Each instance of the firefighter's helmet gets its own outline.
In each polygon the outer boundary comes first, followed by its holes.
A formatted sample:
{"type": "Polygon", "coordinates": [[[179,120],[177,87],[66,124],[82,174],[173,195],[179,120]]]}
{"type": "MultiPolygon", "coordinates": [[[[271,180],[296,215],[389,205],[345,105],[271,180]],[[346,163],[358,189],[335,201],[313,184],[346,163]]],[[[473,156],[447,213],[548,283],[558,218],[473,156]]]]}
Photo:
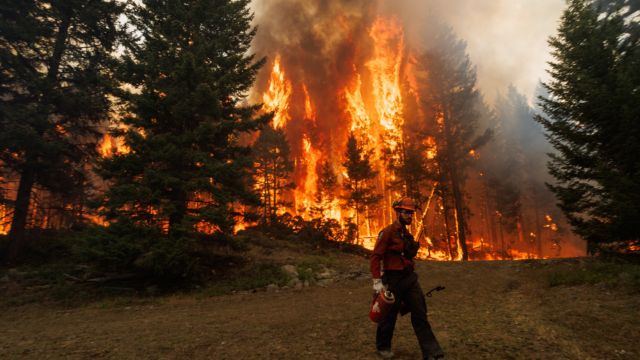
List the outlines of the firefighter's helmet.
{"type": "Polygon", "coordinates": [[[416,203],[412,198],[408,197],[404,197],[393,201],[392,206],[394,210],[402,209],[406,210],[413,211],[415,212],[417,207],[416,203]]]}

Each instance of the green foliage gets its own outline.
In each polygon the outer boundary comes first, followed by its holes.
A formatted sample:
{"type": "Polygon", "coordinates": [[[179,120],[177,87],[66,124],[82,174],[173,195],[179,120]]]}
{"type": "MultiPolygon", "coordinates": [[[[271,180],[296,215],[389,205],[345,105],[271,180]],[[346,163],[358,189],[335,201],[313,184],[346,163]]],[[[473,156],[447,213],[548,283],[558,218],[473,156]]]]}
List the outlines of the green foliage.
{"type": "Polygon", "coordinates": [[[243,215],[234,210],[239,204],[256,205],[258,200],[252,189],[250,148],[240,144],[240,136],[256,130],[268,121],[270,116],[257,116],[259,106],[247,106],[244,100],[263,61],[247,53],[256,30],[251,27],[252,14],[248,8],[249,1],[165,1],[147,0],[140,4],[129,2],[130,35],[124,43],[122,62],[117,75],[123,86],[119,98],[122,103],[122,124],[112,134],[122,137],[129,151],[101,160],[97,169],[109,186],[101,200],[99,210],[113,224],[94,240],[96,259],[115,268],[119,266],[164,277],[188,276],[196,264],[197,243],[223,239],[221,234],[230,234],[237,219],[243,215]]]}
{"type": "Polygon", "coordinates": [[[298,273],[298,277],[302,282],[307,281],[310,283],[316,283],[316,274],[326,270],[328,268],[334,267],[336,265],[336,261],[335,257],[330,256],[308,255],[297,262],[296,268],[298,273]]]}
{"type": "Polygon", "coordinates": [[[131,273],[146,276],[152,276],[159,279],[170,280],[192,277],[197,261],[193,254],[193,240],[185,237],[175,238],[170,238],[153,228],[139,226],[129,221],[119,221],[106,228],[100,227],[93,227],[89,229],[77,246],[75,251],[83,260],[94,264],[99,270],[114,273],[131,273]]]}
{"type": "Polygon", "coordinates": [[[229,277],[215,282],[210,286],[204,289],[201,293],[206,296],[217,296],[226,294],[234,291],[251,290],[265,287],[271,284],[282,286],[286,285],[290,279],[288,275],[282,271],[280,265],[273,263],[257,263],[245,268],[229,277]]]}
{"type": "Polygon", "coordinates": [[[636,292],[640,292],[640,265],[635,263],[604,261],[595,258],[595,260],[584,263],[578,268],[574,266],[567,268],[552,271],[548,275],[548,282],[550,287],[559,286],[567,286],[588,285],[603,284],[609,287],[627,289],[636,292]]]}
{"type": "Polygon", "coordinates": [[[128,129],[114,133],[122,136],[130,152],[102,160],[99,165],[100,175],[111,184],[103,199],[104,213],[109,220],[125,216],[140,225],[159,228],[167,224],[170,237],[192,236],[195,223],[205,222],[222,232],[230,232],[238,215],[232,211],[231,203],[255,204],[256,200],[251,188],[249,149],[240,145],[238,139],[241,134],[255,130],[268,120],[268,116],[257,117],[258,106],[244,106],[243,102],[263,61],[246,54],[256,30],[250,27],[252,16],[248,9],[248,1],[224,1],[218,2],[198,1],[186,2],[149,0],[140,5],[132,4],[129,19],[134,30],[127,42],[119,75],[121,81],[132,86],[121,94],[125,109],[122,120],[128,129]]]}
{"type": "Polygon", "coordinates": [[[115,24],[123,6],[119,1],[27,1],[5,0],[0,8],[0,161],[2,165],[0,176],[19,179],[11,231],[12,243],[9,256],[15,258],[21,247],[32,191],[35,185],[64,197],[61,208],[71,203],[82,203],[86,188],[86,166],[96,151],[96,144],[100,137],[99,126],[106,119],[110,104],[107,96],[114,90],[112,78],[114,49],[118,35],[115,24]]]}
{"type": "Polygon", "coordinates": [[[330,218],[318,218],[307,221],[300,219],[295,223],[293,228],[295,236],[301,241],[305,241],[314,244],[322,245],[328,242],[338,242],[344,240],[344,234],[342,228],[337,220],[330,218]]]}
{"type": "Polygon", "coordinates": [[[552,37],[549,42],[553,49],[554,60],[550,63],[552,80],[544,85],[550,93],[549,98],[540,98],[540,104],[547,117],[540,116],[536,119],[546,128],[550,142],[557,151],[551,155],[549,170],[558,182],[549,186],[556,196],[563,211],[576,231],[588,241],[590,252],[594,252],[598,244],[613,241],[628,241],[640,238],[640,228],[636,225],[640,214],[640,160],[636,155],[640,150],[640,106],[640,94],[637,90],[640,85],[640,40],[637,23],[627,18],[614,7],[608,7],[601,13],[587,0],[572,0],[565,11],[556,37],[552,37]]]}

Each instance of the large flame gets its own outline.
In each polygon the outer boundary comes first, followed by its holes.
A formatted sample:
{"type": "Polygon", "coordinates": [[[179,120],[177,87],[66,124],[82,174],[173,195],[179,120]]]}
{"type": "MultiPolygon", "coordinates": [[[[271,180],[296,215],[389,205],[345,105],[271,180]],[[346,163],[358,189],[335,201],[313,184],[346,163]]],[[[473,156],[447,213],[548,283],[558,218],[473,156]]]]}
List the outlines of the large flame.
{"type": "Polygon", "coordinates": [[[373,93],[378,120],[389,136],[393,138],[399,138],[402,121],[402,97],[400,87],[400,71],[402,63],[404,44],[402,28],[395,18],[389,19],[378,17],[374,23],[369,33],[374,41],[374,58],[368,62],[367,66],[373,75],[373,93]]]}
{"type": "Polygon", "coordinates": [[[286,77],[284,71],[281,67],[280,60],[280,56],[276,56],[269,81],[267,92],[263,96],[263,101],[265,110],[271,112],[271,111],[275,112],[273,119],[273,127],[277,129],[286,126],[286,125],[290,119],[289,112],[289,105],[292,92],[292,86],[290,82],[286,77]]]}

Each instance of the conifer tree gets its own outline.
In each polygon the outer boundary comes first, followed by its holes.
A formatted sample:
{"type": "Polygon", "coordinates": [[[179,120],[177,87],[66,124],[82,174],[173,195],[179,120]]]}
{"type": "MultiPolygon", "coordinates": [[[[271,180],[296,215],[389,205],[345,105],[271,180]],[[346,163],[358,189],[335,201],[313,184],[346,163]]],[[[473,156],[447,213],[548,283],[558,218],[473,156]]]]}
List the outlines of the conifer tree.
{"type": "Polygon", "coordinates": [[[265,59],[257,60],[248,53],[251,41],[256,31],[250,24],[253,16],[248,7],[249,0],[203,1],[147,0],[138,5],[133,3],[128,17],[131,24],[131,39],[126,42],[120,79],[129,86],[121,96],[126,108],[122,121],[126,130],[115,131],[114,135],[123,137],[129,151],[104,160],[100,165],[100,174],[111,184],[102,201],[105,216],[112,222],[161,231],[162,235],[154,235],[166,241],[167,249],[154,249],[154,240],[135,251],[157,255],[164,253],[166,266],[171,266],[171,256],[189,251],[188,242],[199,237],[198,230],[203,224],[212,231],[213,238],[230,234],[237,219],[233,203],[257,204],[257,199],[252,190],[251,161],[248,147],[239,145],[239,135],[258,129],[270,116],[257,116],[259,105],[245,106],[245,97],[265,59]]]}
{"type": "Polygon", "coordinates": [[[323,218],[327,215],[326,212],[329,208],[333,198],[337,185],[337,177],[330,163],[326,161],[322,161],[317,167],[316,171],[318,178],[317,192],[314,196],[315,203],[311,210],[313,215],[323,218]]]}
{"type": "Polygon", "coordinates": [[[637,155],[640,151],[640,91],[640,42],[637,32],[637,20],[627,18],[614,7],[605,7],[601,14],[591,1],[571,0],[563,15],[557,36],[550,39],[554,59],[549,70],[552,80],[545,84],[550,96],[539,100],[545,115],[536,118],[546,128],[549,140],[557,152],[550,155],[549,170],[558,182],[548,185],[556,195],[560,206],[577,233],[588,241],[588,251],[595,251],[599,243],[615,241],[637,241],[640,237],[637,221],[640,217],[640,161],[637,155]]]}
{"type": "Polygon", "coordinates": [[[375,193],[375,189],[372,186],[371,181],[376,177],[377,173],[373,168],[370,162],[370,154],[364,151],[362,147],[357,142],[355,135],[350,133],[347,143],[347,148],[345,152],[345,161],[343,165],[347,173],[347,177],[344,181],[344,186],[347,193],[345,197],[346,205],[354,210],[356,231],[356,238],[359,237],[360,214],[381,200],[381,196],[375,193]]]}
{"type": "Polygon", "coordinates": [[[261,132],[253,148],[255,154],[254,161],[254,175],[256,179],[256,190],[260,197],[262,207],[261,216],[263,224],[270,224],[276,217],[278,208],[286,205],[284,198],[284,192],[293,188],[295,184],[290,181],[289,177],[294,168],[293,163],[290,158],[290,148],[288,142],[282,129],[274,129],[270,127],[265,127],[261,132]]]}
{"type": "Polygon", "coordinates": [[[488,131],[478,137],[478,119],[488,113],[476,85],[476,72],[466,51],[466,43],[455,36],[451,29],[446,29],[439,34],[435,46],[424,53],[419,64],[426,74],[422,79],[425,85],[421,90],[423,98],[434,113],[433,123],[436,130],[434,136],[436,140],[438,153],[435,159],[437,163],[439,182],[439,194],[444,197],[445,218],[449,218],[448,224],[457,224],[450,232],[460,241],[462,259],[467,260],[466,236],[469,232],[467,217],[468,213],[464,192],[465,172],[470,160],[469,151],[474,150],[490,139],[492,133],[488,131]]]}
{"type": "Polygon", "coordinates": [[[18,255],[25,235],[25,228],[33,190],[36,185],[60,196],[70,195],[82,189],[85,178],[84,165],[94,154],[101,124],[105,119],[110,105],[107,96],[112,89],[111,72],[113,65],[111,56],[117,37],[116,22],[122,7],[120,2],[107,0],[91,1],[70,0],[62,1],[29,1],[7,0],[0,7],[0,163],[7,173],[1,175],[18,179],[18,186],[13,208],[8,258],[12,260],[18,255]]]}

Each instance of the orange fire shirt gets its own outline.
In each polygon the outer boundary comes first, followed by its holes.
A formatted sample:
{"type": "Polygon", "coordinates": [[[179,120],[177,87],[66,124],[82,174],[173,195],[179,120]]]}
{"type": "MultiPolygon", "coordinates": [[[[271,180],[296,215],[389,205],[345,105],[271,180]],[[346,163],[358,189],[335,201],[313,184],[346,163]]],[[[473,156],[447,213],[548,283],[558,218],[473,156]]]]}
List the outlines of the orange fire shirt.
{"type": "Polygon", "coordinates": [[[370,261],[370,270],[373,278],[381,278],[381,274],[382,270],[396,270],[414,269],[414,265],[413,261],[408,259],[401,255],[404,250],[404,242],[400,235],[400,231],[406,231],[403,225],[397,220],[382,230],[377,239],[370,261]],[[382,261],[382,269],[380,265],[382,261]]]}

